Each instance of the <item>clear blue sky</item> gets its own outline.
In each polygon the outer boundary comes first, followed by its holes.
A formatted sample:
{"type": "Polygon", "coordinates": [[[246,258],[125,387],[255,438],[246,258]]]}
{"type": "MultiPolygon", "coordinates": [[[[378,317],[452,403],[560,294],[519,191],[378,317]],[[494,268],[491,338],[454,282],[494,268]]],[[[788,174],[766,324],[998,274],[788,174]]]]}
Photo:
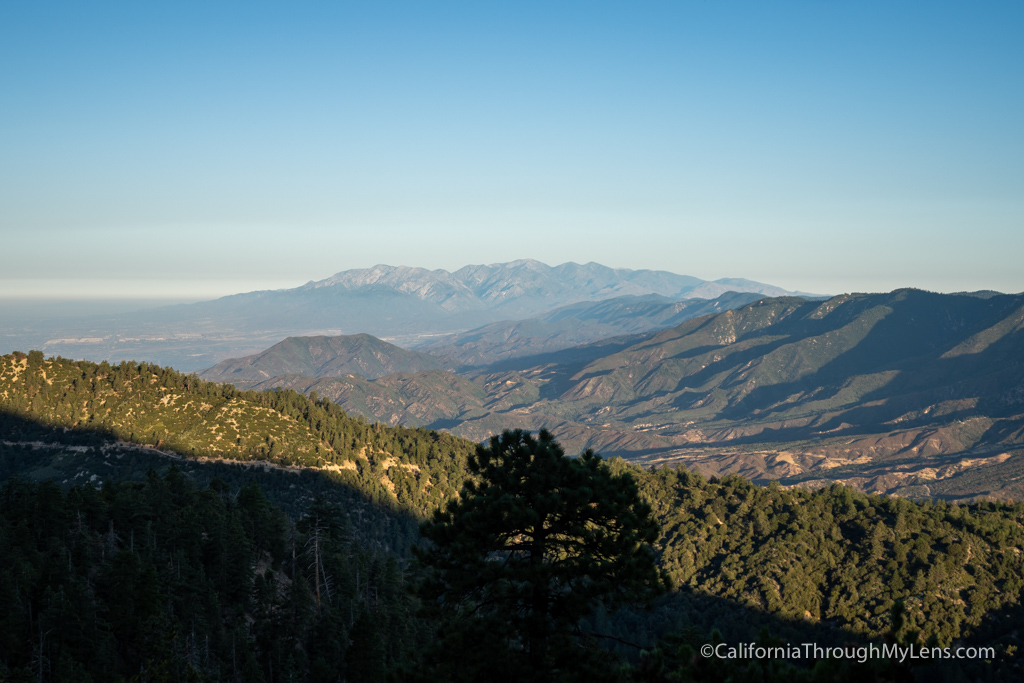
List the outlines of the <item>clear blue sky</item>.
{"type": "Polygon", "coordinates": [[[446,268],[531,257],[550,263],[597,261],[610,266],[665,269],[706,278],[744,277],[815,292],[880,291],[908,285],[943,291],[1024,287],[1024,2],[710,2],[657,3],[229,2],[3,2],[0,17],[0,296],[203,296],[297,284],[374,263],[446,268]]]}

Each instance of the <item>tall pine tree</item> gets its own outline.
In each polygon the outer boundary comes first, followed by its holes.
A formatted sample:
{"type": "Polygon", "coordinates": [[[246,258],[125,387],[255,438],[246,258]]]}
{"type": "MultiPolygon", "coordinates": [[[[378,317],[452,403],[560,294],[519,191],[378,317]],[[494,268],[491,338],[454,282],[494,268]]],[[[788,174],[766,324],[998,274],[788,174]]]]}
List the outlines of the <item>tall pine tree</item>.
{"type": "Polygon", "coordinates": [[[460,497],[421,528],[430,545],[417,553],[426,575],[420,592],[428,609],[440,619],[438,647],[432,652],[433,676],[451,680],[570,680],[598,675],[602,656],[579,630],[580,621],[601,602],[607,606],[652,597],[665,585],[650,547],[660,531],[630,474],[613,475],[599,456],[588,451],[578,458],[568,458],[547,431],[541,431],[537,439],[517,429],[493,438],[468,461],[472,478],[463,487],[460,497]]]}

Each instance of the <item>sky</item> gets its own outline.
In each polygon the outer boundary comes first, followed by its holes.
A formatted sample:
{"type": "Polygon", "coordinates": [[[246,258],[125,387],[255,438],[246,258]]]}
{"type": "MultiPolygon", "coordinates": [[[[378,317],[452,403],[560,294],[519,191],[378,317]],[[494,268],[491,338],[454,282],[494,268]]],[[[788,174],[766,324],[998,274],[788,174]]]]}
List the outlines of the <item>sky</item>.
{"type": "Polygon", "coordinates": [[[913,286],[936,291],[1024,291],[1024,6],[1021,2],[515,2],[306,2],[3,2],[0,12],[0,299],[201,299],[243,291],[289,287],[379,263],[448,269],[527,258],[667,270],[709,279],[743,277],[797,290],[827,294],[913,286]]]}

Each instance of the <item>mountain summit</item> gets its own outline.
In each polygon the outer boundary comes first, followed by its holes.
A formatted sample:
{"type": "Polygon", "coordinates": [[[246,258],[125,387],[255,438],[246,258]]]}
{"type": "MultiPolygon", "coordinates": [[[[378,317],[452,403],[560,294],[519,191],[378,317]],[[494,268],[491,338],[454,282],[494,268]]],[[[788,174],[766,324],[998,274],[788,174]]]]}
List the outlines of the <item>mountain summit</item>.
{"type": "Polygon", "coordinates": [[[500,321],[527,319],[570,304],[602,301],[625,296],[660,296],[675,300],[717,297],[728,291],[774,296],[793,294],[775,286],[744,280],[705,281],[699,278],[662,271],[613,268],[594,263],[565,263],[554,267],[529,259],[506,263],[467,266],[452,272],[413,267],[383,265],[339,272],[333,276],[290,289],[242,293],[208,301],[147,310],[111,318],[86,319],[24,330],[8,339],[9,349],[41,347],[46,353],[95,360],[143,360],[171,365],[182,371],[193,371],[268,347],[288,337],[336,336],[366,333],[408,348],[449,335],[500,321]]]}
{"type": "Polygon", "coordinates": [[[348,291],[385,288],[432,303],[450,312],[473,310],[500,311],[504,317],[520,318],[540,314],[558,306],[585,301],[597,301],[623,296],[658,295],[675,299],[706,298],[730,291],[758,293],[768,297],[798,294],[775,286],[743,279],[727,278],[713,282],[665,271],[612,268],[596,263],[578,264],[570,262],[553,267],[530,258],[506,263],[466,266],[453,272],[379,264],[371,268],[344,271],[324,280],[307,283],[297,291],[313,291],[337,288],[348,291]]]}
{"type": "Polygon", "coordinates": [[[302,375],[317,378],[357,374],[369,380],[400,372],[419,372],[444,368],[444,360],[436,357],[399,348],[366,334],[348,336],[290,337],[261,353],[238,359],[229,359],[203,372],[198,376],[208,380],[231,383],[239,388],[247,388],[274,377],[285,375],[302,375]]]}

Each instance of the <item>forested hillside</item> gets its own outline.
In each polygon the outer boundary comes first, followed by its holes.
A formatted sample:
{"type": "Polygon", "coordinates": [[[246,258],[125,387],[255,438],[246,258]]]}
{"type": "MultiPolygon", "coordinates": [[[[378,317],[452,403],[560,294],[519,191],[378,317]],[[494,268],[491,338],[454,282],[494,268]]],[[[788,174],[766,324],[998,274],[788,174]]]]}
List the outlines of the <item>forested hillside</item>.
{"type": "Polygon", "coordinates": [[[889,626],[889,613],[897,600],[905,605],[909,627],[944,644],[978,629],[988,613],[1020,605],[1024,580],[1024,504],[985,503],[966,505],[913,501],[892,497],[865,495],[839,485],[816,491],[757,486],[737,476],[709,480],[688,471],[666,468],[652,471],[634,470],[634,474],[664,527],[660,544],[662,565],[679,585],[725,598],[749,609],[766,611],[790,619],[841,626],[864,636],[880,636],[889,626]]]}
{"type": "Polygon", "coordinates": [[[403,651],[424,640],[396,559],[364,550],[355,542],[351,523],[338,509],[318,501],[294,524],[268,502],[255,483],[233,493],[220,479],[200,491],[179,471],[172,469],[163,478],[151,473],[146,481],[78,487],[65,492],[51,483],[7,483],[0,493],[0,681],[287,681],[382,680],[386,667],[404,658],[403,651]]]}
{"type": "MultiPolygon", "coordinates": [[[[397,624],[368,637],[388,654],[373,655],[373,670],[410,665],[429,626],[416,623],[408,586],[416,571],[405,562],[420,519],[458,494],[474,444],[438,432],[387,427],[350,418],[334,404],[289,392],[242,392],[143,363],[114,366],[45,358],[37,352],[0,358],[0,477],[54,482],[62,488],[15,482],[4,488],[3,568],[9,619],[4,632],[7,670],[37,674],[44,663],[47,680],[76,680],[71,672],[93,672],[110,663],[128,673],[143,662],[166,662],[170,672],[204,671],[217,680],[239,680],[234,674],[249,661],[269,681],[291,666],[316,680],[340,680],[355,664],[348,649],[319,650],[331,637],[354,642],[360,611],[376,624],[397,624]],[[310,572],[308,519],[333,503],[334,562],[321,577],[343,608],[328,619],[314,607],[317,575],[310,572]],[[202,621],[187,610],[179,613],[168,596],[182,590],[216,606],[202,621]],[[101,578],[119,570],[143,592],[117,596],[103,590],[101,578]],[[253,572],[234,582],[223,575],[228,551],[247,554],[253,572]],[[265,618],[290,635],[289,647],[260,640],[265,618]],[[399,559],[394,573],[364,585],[369,565],[384,567],[388,556],[399,559]],[[50,631],[67,608],[63,600],[74,600],[83,618],[50,631]],[[125,617],[117,600],[130,598],[139,609],[125,617]],[[167,625],[165,641],[146,635],[155,624],[167,625]],[[312,675],[320,656],[330,669],[322,679],[312,675]],[[55,510],[34,523],[40,505],[55,510]],[[274,505],[287,510],[289,521],[269,508],[274,505]],[[306,598],[283,598],[294,588],[306,598]]],[[[892,609],[904,604],[908,620],[899,637],[910,642],[980,642],[1000,647],[999,661],[1014,661],[1024,572],[1024,505],[986,502],[967,505],[925,502],[860,494],[838,485],[816,491],[757,486],[734,475],[717,481],[675,467],[647,470],[614,458],[607,465],[634,478],[660,523],[659,562],[678,588],[651,612],[599,613],[594,628],[648,648],[673,631],[698,644],[716,629],[728,640],[757,638],[759,628],[833,643],[886,636],[892,628],[892,609]]]]}
{"type": "Polygon", "coordinates": [[[25,433],[57,427],[143,445],[187,457],[261,463],[282,467],[311,468],[334,474],[339,480],[358,487],[376,498],[390,497],[420,514],[435,507],[457,492],[465,459],[475,445],[448,434],[370,424],[360,418],[350,418],[336,404],[286,391],[244,392],[153,365],[128,363],[113,365],[44,358],[40,352],[0,356],[0,418],[7,442],[29,443],[40,438],[42,433],[25,433]]]}

